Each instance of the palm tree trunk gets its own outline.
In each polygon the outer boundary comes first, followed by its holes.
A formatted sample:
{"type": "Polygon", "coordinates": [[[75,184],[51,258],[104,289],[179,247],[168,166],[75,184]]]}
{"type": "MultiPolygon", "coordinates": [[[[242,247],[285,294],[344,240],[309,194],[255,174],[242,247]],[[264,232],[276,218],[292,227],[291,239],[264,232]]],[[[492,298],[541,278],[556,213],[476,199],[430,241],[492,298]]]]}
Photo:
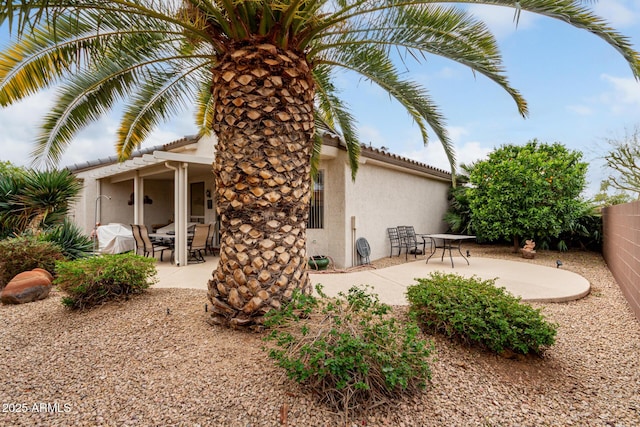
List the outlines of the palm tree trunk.
{"type": "Polygon", "coordinates": [[[310,158],[314,133],[313,103],[314,99],[314,86],[309,65],[304,57],[268,44],[238,47],[229,51],[214,71],[212,88],[215,105],[214,129],[218,138],[214,164],[216,204],[220,222],[220,262],[208,284],[208,294],[213,307],[210,322],[234,327],[260,327],[265,313],[290,299],[296,288],[308,294],[311,290],[306,263],[306,222],[308,217],[310,194],[310,158]]]}

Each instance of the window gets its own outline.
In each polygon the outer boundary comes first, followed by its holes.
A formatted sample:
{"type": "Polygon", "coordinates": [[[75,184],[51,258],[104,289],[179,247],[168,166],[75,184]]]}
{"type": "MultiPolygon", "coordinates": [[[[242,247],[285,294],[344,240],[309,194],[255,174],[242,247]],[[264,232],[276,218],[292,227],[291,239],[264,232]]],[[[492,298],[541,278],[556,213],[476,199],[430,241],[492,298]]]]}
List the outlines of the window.
{"type": "Polygon", "coordinates": [[[312,197],[310,203],[310,207],[309,216],[307,224],[307,229],[322,229],[324,226],[324,171],[319,171],[313,183],[313,188],[312,197]]]}

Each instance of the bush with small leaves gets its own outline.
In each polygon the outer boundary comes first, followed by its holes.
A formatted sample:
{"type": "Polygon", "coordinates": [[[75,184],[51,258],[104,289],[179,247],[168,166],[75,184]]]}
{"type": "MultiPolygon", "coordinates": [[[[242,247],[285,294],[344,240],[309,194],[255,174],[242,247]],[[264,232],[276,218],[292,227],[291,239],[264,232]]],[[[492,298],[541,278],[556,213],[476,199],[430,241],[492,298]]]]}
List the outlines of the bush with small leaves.
{"type": "Polygon", "coordinates": [[[377,295],[368,293],[364,288],[352,287],[346,295],[341,292],[337,298],[328,298],[318,286],[319,298],[298,293],[294,294],[292,301],[279,310],[269,311],[265,325],[272,330],[265,340],[274,342],[275,346],[268,349],[269,355],[278,365],[286,370],[287,375],[320,397],[321,401],[336,410],[344,411],[347,418],[350,411],[370,408],[388,400],[401,393],[411,393],[425,388],[431,377],[429,361],[433,346],[421,338],[418,325],[411,321],[401,321],[391,316],[391,307],[379,302],[377,295]]]}
{"type": "Polygon", "coordinates": [[[557,328],[557,324],[547,322],[539,310],[523,303],[504,289],[495,286],[495,280],[481,280],[477,277],[467,278],[454,274],[444,274],[436,271],[427,279],[418,279],[418,284],[409,287],[407,291],[411,314],[428,330],[442,333],[448,337],[460,339],[464,342],[479,344],[496,353],[505,355],[516,354],[541,354],[546,346],[554,345],[557,328]]]}
{"type": "Polygon", "coordinates": [[[56,263],[56,271],[58,276],[53,283],[68,295],[61,300],[65,306],[74,309],[81,309],[90,308],[108,301],[120,299],[127,299],[131,295],[141,293],[156,281],[156,274],[155,259],[147,258],[131,253],[106,255],[56,263]]]}
{"type": "Polygon", "coordinates": [[[55,275],[55,262],[64,259],[62,249],[56,244],[52,242],[39,241],[36,237],[28,236],[21,237],[10,238],[0,241],[0,290],[4,288],[13,277],[17,274],[37,268],[42,268],[55,275]]]}

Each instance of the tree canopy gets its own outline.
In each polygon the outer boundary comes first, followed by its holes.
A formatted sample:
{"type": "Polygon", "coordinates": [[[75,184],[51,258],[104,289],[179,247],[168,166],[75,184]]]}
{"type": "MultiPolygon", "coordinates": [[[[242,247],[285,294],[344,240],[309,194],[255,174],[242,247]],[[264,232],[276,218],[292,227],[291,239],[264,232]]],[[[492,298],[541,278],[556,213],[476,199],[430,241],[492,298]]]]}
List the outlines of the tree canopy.
{"type": "MultiPolygon", "coordinates": [[[[5,25],[15,40],[0,53],[0,106],[6,106],[48,87],[61,85],[55,106],[47,116],[33,152],[36,161],[55,166],[64,150],[80,130],[116,106],[125,105],[116,144],[120,158],[125,159],[144,141],[157,124],[196,105],[196,123],[202,132],[209,132],[216,118],[214,106],[221,101],[211,95],[211,73],[225,57],[241,51],[243,46],[267,44],[300,53],[311,65],[315,94],[316,120],[341,131],[351,156],[352,170],[357,170],[358,139],[354,119],[333,84],[335,70],[349,70],[378,85],[400,103],[419,127],[425,144],[429,139],[427,129],[431,128],[445,150],[455,172],[454,148],[446,130],[445,119],[426,88],[404,75],[391,60],[393,53],[400,52],[419,61],[435,54],[462,64],[494,81],[512,97],[523,117],[528,114],[527,104],[519,92],[508,82],[496,40],[486,24],[465,9],[468,0],[441,2],[418,0],[402,2],[388,0],[310,1],[274,0],[192,0],[160,2],[149,0],[32,0],[19,2],[8,0],[0,2],[0,25],[5,25]]],[[[640,76],[640,57],[627,38],[617,32],[580,0],[491,0],[472,3],[512,7],[516,16],[523,10],[560,20],[599,36],[622,54],[636,77],[640,76]]]]}
{"type": "Polygon", "coordinates": [[[470,187],[468,196],[473,228],[479,238],[486,240],[513,239],[514,250],[518,250],[520,239],[553,238],[568,229],[582,210],[583,202],[580,197],[586,182],[587,163],[581,161],[582,153],[570,150],[559,143],[540,143],[534,139],[523,146],[505,145],[492,152],[487,159],[476,163],[472,166],[469,177],[470,187]]]}
{"type": "Polygon", "coordinates": [[[609,186],[622,191],[623,193],[628,192],[635,195],[637,199],[640,199],[640,127],[636,127],[633,131],[626,131],[623,140],[615,139],[609,139],[610,149],[604,157],[607,167],[612,171],[608,178],[603,184],[605,190],[609,186]]]}

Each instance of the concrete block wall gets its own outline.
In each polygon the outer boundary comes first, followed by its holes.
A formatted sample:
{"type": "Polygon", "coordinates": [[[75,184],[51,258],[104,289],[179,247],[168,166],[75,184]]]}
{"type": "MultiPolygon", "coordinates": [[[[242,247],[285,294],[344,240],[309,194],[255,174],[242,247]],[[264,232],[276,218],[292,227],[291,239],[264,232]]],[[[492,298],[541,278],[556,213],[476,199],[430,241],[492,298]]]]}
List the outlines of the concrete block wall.
{"type": "Polygon", "coordinates": [[[608,207],[603,210],[603,255],[606,262],[637,318],[640,320],[640,201],[608,207]]]}

